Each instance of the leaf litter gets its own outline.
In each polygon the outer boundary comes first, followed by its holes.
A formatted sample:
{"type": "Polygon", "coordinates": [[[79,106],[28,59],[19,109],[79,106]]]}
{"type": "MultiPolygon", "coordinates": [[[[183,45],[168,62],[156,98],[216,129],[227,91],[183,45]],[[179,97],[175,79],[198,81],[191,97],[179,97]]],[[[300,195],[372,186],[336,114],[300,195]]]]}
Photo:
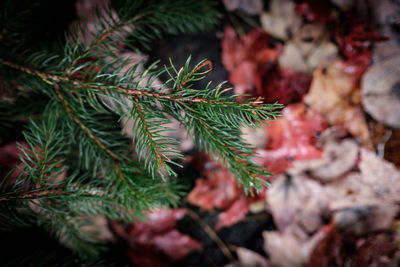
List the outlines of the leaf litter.
{"type": "MultiPolygon", "coordinates": [[[[242,136],[256,147],[259,156],[254,160],[268,168],[275,175],[267,178],[272,186],[253,196],[246,196],[227,171],[207,157],[196,157],[196,178],[181,208],[152,210],[145,221],[125,225],[115,222],[110,223],[114,234],[126,241],[126,252],[134,266],[184,266],[185,259],[192,259],[199,266],[216,265],[243,266],[397,266],[400,262],[400,171],[388,159],[396,163],[398,127],[400,121],[398,109],[398,92],[397,57],[381,58],[387,54],[373,46],[384,44],[387,38],[375,31],[355,8],[354,1],[278,0],[264,1],[224,0],[223,3],[227,17],[244,18],[242,22],[256,21],[261,27],[243,30],[237,22],[225,27],[221,41],[222,51],[221,62],[229,74],[228,79],[234,88],[234,93],[263,97],[265,102],[277,102],[285,104],[281,117],[259,130],[242,129],[242,136]],[[197,212],[202,220],[209,225],[215,250],[230,249],[238,259],[234,262],[226,257],[219,261],[208,249],[205,242],[186,233],[179,226],[187,215],[187,208],[197,212]],[[236,247],[222,236],[225,231],[237,231],[239,225],[250,224],[255,216],[271,216],[272,220],[249,237],[244,234],[243,238],[259,242],[258,246],[244,241],[236,247]],[[194,260],[197,252],[201,259],[194,260]],[[376,127],[381,129],[378,137],[376,127]],[[224,246],[215,244],[225,242],[224,246]]],[[[3,145],[0,149],[2,164],[9,167],[17,165],[15,148],[11,153],[3,145]]],[[[389,33],[391,48],[396,49],[395,34],[385,29],[385,34],[389,33]]],[[[374,2],[377,11],[386,9],[374,2]]],[[[387,29],[383,21],[377,21],[381,28],[387,29]]],[[[194,149],[191,142],[186,150],[194,149]]],[[[196,227],[201,229],[205,225],[200,223],[196,227]]]]}

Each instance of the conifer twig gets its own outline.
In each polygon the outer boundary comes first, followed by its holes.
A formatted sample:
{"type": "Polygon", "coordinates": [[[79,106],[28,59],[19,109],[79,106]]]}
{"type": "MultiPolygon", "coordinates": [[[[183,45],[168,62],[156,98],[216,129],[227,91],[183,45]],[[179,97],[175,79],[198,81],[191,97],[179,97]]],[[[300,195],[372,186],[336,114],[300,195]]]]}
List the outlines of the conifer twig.
{"type": "MultiPolygon", "coordinates": [[[[7,201],[19,199],[19,200],[26,199],[46,198],[56,196],[65,196],[70,195],[75,193],[73,192],[68,192],[52,189],[54,190],[45,189],[33,192],[27,192],[29,193],[23,192],[22,194],[18,195],[11,195],[3,197],[0,198],[0,202],[3,201],[7,201]]],[[[80,195],[91,196],[93,196],[92,195],[88,193],[84,193],[80,195]]]]}
{"type": "MultiPolygon", "coordinates": [[[[127,182],[125,177],[121,170],[120,166],[118,162],[118,156],[116,155],[111,151],[95,136],[93,134],[79,119],[75,114],[71,107],[68,103],[63,96],[59,87],[55,85],[55,90],[58,97],[65,107],[67,111],[70,115],[72,118],[85,133],[104,151],[109,155],[117,173],[120,179],[124,181],[131,189],[135,194],[142,195],[142,194],[135,189],[129,182],[127,182]]],[[[142,196],[144,202],[148,203],[147,199],[142,196]]]]}
{"type": "MultiPolygon", "coordinates": [[[[75,86],[83,87],[85,86],[90,88],[103,90],[106,91],[112,91],[114,90],[127,95],[136,96],[143,96],[175,102],[182,103],[199,103],[221,105],[229,105],[233,103],[229,102],[224,102],[197,97],[191,98],[171,95],[171,94],[146,91],[147,90],[132,89],[119,86],[110,86],[95,84],[80,80],[71,78],[67,76],[51,74],[37,70],[36,69],[20,65],[0,58],[0,63],[1,63],[12,68],[17,69],[28,74],[34,75],[39,77],[47,82],[52,81],[56,83],[59,82],[66,82],[70,83],[75,86]]],[[[263,102],[259,100],[248,103],[243,103],[242,106],[251,105],[255,106],[263,102]]],[[[211,63],[207,63],[202,66],[209,65],[211,63]]],[[[185,83],[178,87],[181,88],[185,83]]],[[[189,77],[185,80],[189,79],[189,77]]]]}

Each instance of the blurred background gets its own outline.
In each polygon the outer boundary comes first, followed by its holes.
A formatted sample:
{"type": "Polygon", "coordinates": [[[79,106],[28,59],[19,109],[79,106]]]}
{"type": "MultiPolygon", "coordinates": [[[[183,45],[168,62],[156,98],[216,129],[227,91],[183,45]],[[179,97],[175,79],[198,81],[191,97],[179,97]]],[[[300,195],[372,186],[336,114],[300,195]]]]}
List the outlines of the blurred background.
{"type": "MultiPolygon", "coordinates": [[[[265,178],[272,184],[261,193],[251,196],[245,195],[228,172],[195,147],[177,121],[171,126],[178,129],[170,135],[181,140],[181,148],[185,153],[184,168],[177,171],[188,192],[176,209],[151,211],[148,221],[125,223],[98,218],[98,225],[93,225],[110,244],[101,266],[112,263],[116,266],[314,266],[400,266],[400,100],[400,1],[396,0],[265,0],[216,0],[220,23],[209,31],[194,35],[163,35],[163,39],[155,41],[150,49],[138,47],[141,52],[123,51],[121,57],[132,58],[132,64],[141,61],[144,67],[158,60],[167,65],[170,58],[176,66],[182,66],[191,54],[193,64],[208,58],[213,65],[211,75],[193,86],[202,89],[210,80],[214,85],[227,80],[234,93],[256,97],[262,96],[267,103],[278,102],[285,105],[281,116],[261,129],[242,129],[242,136],[257,148],[258,156],[254,160],[269,168],[273,176],[265,178]]],[[[54,255],[47,265],[57,266],[57,259],[71,253],[38,229],[24,229],[20,231],[0,235],[1,240],[13,240],[2,244],[0,261],[8,262],[17,255],[29,255],[35,250],[38,255],[44,251],[37,246],[38,240],[45,242],[54,255]]],[[[79,21],[85,21],[90,29],[93,8],[107,0],[79,0],[75,1],[61,1],[54,8],[63,14],[57,24],[52,23],[49,32],[61,32],[79,21]]],[[[5,171],[19,164],[16,142],[23,140],[19,128],[14,131],[0,134],[0,164],[5,171]]]]}

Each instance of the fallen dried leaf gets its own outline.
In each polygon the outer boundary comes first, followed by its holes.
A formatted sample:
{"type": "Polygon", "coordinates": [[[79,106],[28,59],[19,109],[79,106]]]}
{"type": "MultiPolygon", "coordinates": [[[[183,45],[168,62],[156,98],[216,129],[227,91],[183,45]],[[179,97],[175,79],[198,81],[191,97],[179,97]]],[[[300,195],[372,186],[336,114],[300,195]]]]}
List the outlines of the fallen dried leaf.
{"type": "Polygon", "coordinates": [[[215,226],[215,228],[218,232],[222,227],[228,227],[240,221],[245,218],[246,214],[249,212],[248,203],[245,196],[243,195],[242,195],[228,208],[224,211],[219,214],[218,216],[218,220],[215,226]]]}
{"type": "Polygon", "coordinates": [[[330,209],[335,213],[334,218],[335,224],[343,231],[351,232],[357,234],[363,234],[375,231],[389,229],[393,220],[397,215],[400,210],[400,182],[400,171],[395,168],[394,165],[379,158],[373,153],[362,148],[361,153],[361,160],[359,164],[360,173],[351,174],[340,180],[331,183],[325,187],[325,194],[330,200],[330,209]]]}
{"type": "Polygon", "coordinates": [[[148,214],[148,221],[131,224],[128,229],[123,235],[124,238],[128,238],[129,246],[128,251],[128,255],[135,265],[144,267],[149,266],[168,266],[173,262],[183,259],[190,252],[201,248],[201,244],[190,237],[181,233],[175,229],[176,221],[182,218],[186,213],[185,209],[159,209],[148,214]]]}
{"type": "Polygon", "coordinates": [[[357,237],[353,235],[342,233],[332,224],[325,228],[326,234],[325,238],[320,241],[311,254],[309,259],[308,266],[311,267],[347,266],[367,266],[371,267],[376,266],[397,266],[400,262],[398,248],[396,244],[400,239],[392,233],[377,233],[364,237],[357,237]]]}
{"type": "Polygon", "coordinates": [[[301,23],[300,17],[296,14],[295,9],[295,5],[293,1],[289,0],[271,0],[270,5],[269,12],[265,12],[261,14],[260,18],[263,29],[272,36],[281,39],[286,40],[297,30],[301,23]]]}
{"type": "Polygon", "coordinates": [[[250,144],[257,148],[266,148],[268,141],[268,136],[266,131],[262,128],[242,128],[241,131],[242,135],[241,133],[242,138],[246,141],[246,143],[250,144]]]}
{"type": "Polygon", "coordinates": [[[324,115],[328,122],[333,125],[340,125],[353,135],[360,138],[362,143],[367,147],[371,147],[368,128],[360,106],[353,103],[353,96],[358,91],[356,87],[357,77],[344,72],[342,69],[342,62],[337,61],[324,71],[320,68],[315,71],[313,79],[309,93],[304,98],[304,102],[321,114],[324,115]]]}
{"type": "Polygon", "coordinates": [[[196,179],[196,184],[193,190],[189,193],[187,198],[190,203],[198,206],[205,210],[211,210],[215,208],[221,209],[225,209],[232,205],[233,202],[242,194],[240,190],[237,186],[230,173],[226,170],[221,168],[216,168],[218,169],[211,170],[207,172],[207,178],[196,179]]]}
{"type": "Polygon", "coordinates": [[[308,179],[302,175],[288,176],[282,175],[273,180],[271,188],[267,192],[267,203],[272,214],[277,228],[282,232],[294,225],[299,225],[306,235],[315,232],[323,223],[323,217],[328,213],[328,205],[327,200],[324,195],[324,190],[321,184],[315,181],[308,179]]]}
{"type": "Polygon", "coordinates": [[[362,82],[362,100],[365,110],[376,120],[392,127],[400,128],[400,100],[399,96],[400,92],[400,79],[399,81],[400,71],[399,67],[400,61],[400,56],[396,56],[375,64],[363,75],[362,82]]]}
{"type": "Polygon", "coordinates": [[[335,28],[334,33],[335,40],[338,44],[340,51],[345,58],[344,69],[346,72],[354,75],[358,78],[364,73],[371,63],[372,54],[370,50],[372,42],[377,42],[387,40],[387,38],[381,36],[370,27],[365,24],[353,13],[346,13],[346,19],[342,20],[340,24],[335,28]]]}
{"type": "Polygon", "coordinates": [[[298,240],[295,236],[285,233],[273,232],[263,231],[264,243],[264,250],[269,254],[270,260],[272,266],[291,267],[298,267],[305,266],[308,261],[309,256],[314,249],[317,244],[323,239],[325,235],[325,231],[320,231],[313,235],[306,241],[302,241],[298,240]]]}
{"type": "Polygon", "coordinates": [[[310,22],[326,23],[333,19],[334,15],[332,7],[330,2],[328,1],[310,0],[303,0],[302,3],[297,4],[295,8],[297,14],[306,20],[310,22]]]}
{"type": "Polygon", "coordinates": [[[315,146],[317,140],[316,136],[326,128],[326,124],[324,118],[316,112],[306,108],[303,104],[293,104],[286,107],[282,112],[283,116],[275,121],[270,122],[266,129],[269,138],[267,149],[257,149],[258,157],[254,159],[264,166],[268,167],[271,172],[275,174],[281,173],[291,166],[293,160],[303,159],[318,158],[322,158],[322,151],[315,146]]]}
{"type": "Polygon", "coordinates": [[[343,177],[343,175],[350,171],[356,164],[358,158],[359,148],[356,142],[350,139],[346,139],[340,142],[331,141],[324,145],[323,150],[323,155],[322,159],[315,159],[311,160],[297,161],[294,163],[294,167],[296,170],[300,170],[306,173],[313,178],[315,178],[323,182],[328,182],[335,179],[343,177]]]}
{"type": "Polygon", "coordinates": [[[294,71],[288,68],[279,68],[277,64],[277,59],[282,49],[282,45],[276,42],[267,34],[260,29],[256,29],[247,34],[240,40],[232,28],[226,27],[225,33],[222,46],[223,46],[222,60],[225,67],[230,73],[229,81],[235,86],[235,93],[241,94],[246,93],[257,97],[263,95],[265,102],[279,102],[283,104],[300,101],[309,88],[311,80],[311,77],[307,74],[294,71]]]}

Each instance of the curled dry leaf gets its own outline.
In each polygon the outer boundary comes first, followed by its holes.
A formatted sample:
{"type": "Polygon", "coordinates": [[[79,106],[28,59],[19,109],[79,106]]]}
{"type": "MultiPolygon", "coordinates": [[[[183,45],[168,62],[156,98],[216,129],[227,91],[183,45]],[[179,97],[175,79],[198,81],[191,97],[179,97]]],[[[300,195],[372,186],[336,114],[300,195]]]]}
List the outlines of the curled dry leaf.
{"type": "Polygon", "coordinates": [[[270,232],[267,231],[263,232],[264,242],[264,250],[269,254],[270,260],[272,266],[289,267],[299,267],[304,266],[308,263],[309,256],[314,249],[317,244],[325,237],[325,231],[321,230],[313,235],[306,241],[301,241],[297,239],[294,235],[288,233],[270,232]]]}
{"type": "Polygon", "coordinates": [[[355,173],[348,175],[342,179],[331,183],[325,187],[325,193],[330,203],[330,209],[335,213],[334,217],[334,221],[337,227],[344,231],[359,234],[363,234],[375,231],[389,229],[394,219],[397,215],[400,209],[400,171],[395,168],[394,165],[379,158],[373,153],[362,148],[361,153],[361,160],[359,164],[360,173],[355,173]]]}
{"type": "Polygon", "coordinates": [[[391,201],[396,202],[400,202],[400,171],[391,163],[379,158],[373,153],[367,150],[362,149],[361,154],[361,161],[359,165],[363,179],[363,183],[373,188],[375,196],[391,201]]]}
{"type": "Polygon", "coordinates": [[[309,50],[301,47],[305,47],[304,42],[298,43],[295,41],[290,41],[285,44],[282,55],[279,58],[279,62],[280,66],[285,67],[290,67],[297,71],[310,72],[314,70],[319,66],[326,66],[331,64],[337,57],[338,50],[336,45],[329,41],[322,41],[319,43],[311,43],[311,48],[308,53],[303,51],[309,50]]]}
{"type": "Polygon", "coordinates": [[[388,0],[374,0],[370,2],[373,6],[373,8],[368,8],[367,4],[362,6],[365,10],[362,14],[364,15],[364,19],[369,22],[369,24],[374,26],[374,28],[379,30],[379,33],[389,38],[390,39],[384,42],[376,43],[373,48],[373,62],[379,62],[387,58],[394,56],[399,55],[400,51],[400,46],[398,41],[400,38],[400,32],[398,28],[400,24],[400,3],[396,1],[388,0]]]}
{"type": "Polygon", "coordinates": [[[271,187],[267,192],[267,203],[272,214],[277,228],[282,232],[295,225],[300,227],[304,231],[306,235],[315,232],[323,223],[323,218],[328,210],[328,205],[327,200],[324,195],[324,190],[322,185],[315,181],[308,179],[303,175],[296,175],[292,176],[288,175],[281,175],[274,180],[271,187]]]}
{"type": "Polygon", "coordinates": [[[270,5],[269,12],[265,12],[261,14],[260,18],[263,29],[272,36],[281,39],[285,40],[289,38],[299,27],[301,23],[300,17],[296,14],[295,9],[295,5],[293,1],[289,0],[271,0],[270,5]]]}
{"type": "Polygon", "coordinates": [[[380,231],[390,229],[393,222],[399,210],[398,206],[394,204],[385,204],[377,202],[375,203],[370,203],[373,201],[365,201],[366,203],[361,202],[363,201],[359,201],[353,204],[353,207],[344,208],[339,210],[335,212],[333,217],[333,221],[335,225],[340,231],[353,234],[360,235],[370,233],[376,231],[380,231]]]}
{"type": "Polygon", "coordinates": [[[350,139],[346,139],[340,142],[331,141],[324,145],[323,150],[323,155],[322,159],[318,159],[301,161],[296,161],[294,164],[294,168],[297,170],[301,170],[306,173],[310,176],[319,180],[322,182],[327,182],[341,177],[352,169],[356,164],[358,158],[359,148],[356,142],[350,139]]]}
{"type": "Polygon", "coordinates": [[[249,128],[245,127],[247,128],[241,128],[241,134],[242,138],[246,141],[246,143],[250,144],[257,148],[266,148],[268,141],[268,136],[266,131],[262,128],[249,128]]]}
{"type": "Polygon", "coordinates": [[[353,103],[354,100],[358,94],[358,91],[356,87],[357,77],[349,74],[343,71],[343,62],[337,61],[324,71],[320,68],[315,71],[309,93],[304,98],[304,102],[321,114],[324,115],[328,122],[333,125],[340,125],[353,135],[361,139],[361,142],[367,147],[371,147],[369,136],[368,128],[360,106],[357,102],[353,103]]]}
{"type": "Polygon", "coordinates": [[[223,210],[219,215],[215,227],[216,230],[233,225],[243,219],[249,211],[248,201],[244,195],[241,189],[237,186],[236,182],[232,179],[232,175],[225,169],[218,167],[210,170],[206,171],[206,177],[208,178],[197,179],[195,187],[189,194],[187,198],[190,203],[198,206],[205,210],[219,209],[223,210]]]}
{"type": "Polygon", "coordinates": [[[232,11],[236,10],[239,6],[239,1],[241,0],[224,0],[222,1],[227,11],[232,11]]]}
{"type": "Polygon", "coordinates": [[[365,110],[376,120],[392,127],[400,128],[400,71],[399,67],[400,63],[400,56],[396,56],[375,64],[364,74],[362,81],[362,100],[365,110]]]}
{"type": "MultiPolygon", "coordinates": [[[[0,175],[1,173],[1,178],[5,177],[8,173],[10,171],[17,166],[22,164],[19,157],[23,155],[23,153],[19,148],[17,143],[9,143],[0,147],[0,162],[1,170],[0,175]]],[[[11,175],[10,180],[10,181],[14,181],[18,176],[21,172],[18,168],[16,168],[11,175]]],[[[28,144],[25,142],[20,142],[21,146],[28,147],[28,144]]]]}
{"type": "MultiPolygon", "coordinates": [[[[83,0],[79,1],[76,1],[76,11],[78,19],[72,22],[70,26],[71,29],[79,28],[80,29],[75,31],[79,38],[87,44],[91,43],[95,37],[95,33],[100,24],[106,25],[112,21],[118,21],[119,19],[117,14],[114,10],[110,10],[110,0],[83,0]],[[97,17],[96,15],[97,13],[102,16],[97,17]],[[96,14],[92,10],[97,10],[96,14]],[[81,26],[84,25],[84,27],[81,26]]],[[[114,36],[121,35],[121,33],[114,33],[114,36]]],[[[122,47],[116,47],[112,49],[118,50],[122,47]]],[[[124,29],[130,29],[127,25],[124,29]]]]}

